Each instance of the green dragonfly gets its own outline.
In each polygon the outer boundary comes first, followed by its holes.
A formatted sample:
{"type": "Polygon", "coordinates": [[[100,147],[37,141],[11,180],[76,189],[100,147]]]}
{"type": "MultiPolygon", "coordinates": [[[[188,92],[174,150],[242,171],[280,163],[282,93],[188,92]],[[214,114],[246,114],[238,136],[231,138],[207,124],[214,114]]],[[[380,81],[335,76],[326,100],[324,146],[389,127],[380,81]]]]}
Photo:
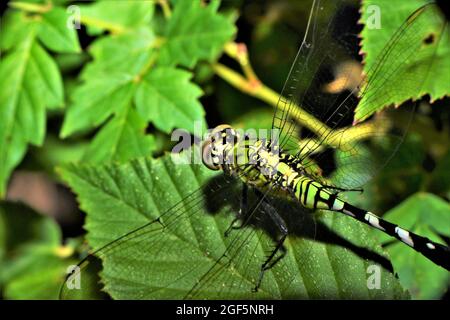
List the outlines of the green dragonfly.
{"type": "MultiPolygon", "coordinates": [[[[362,192],[361,186],[380,171],[392,156],[387,156],[376,163],[362,151],[368,138],[388,141],[394,154],[406,133],[381,114],[373,115],[373,111],[387,104],[395,90],[403,90],[391,85],[391,80],[401,74],[408,89],[419,90],[424,81],[409,81],[412,70],[405,67],[412,58],[433,56],[446,26],[434,3],[426,4],[411,14],[391,38],[364,79],[352,86],[350,70],[344,76],[338,92],[329,92],[325,85],[331,81],[325,70],[347,57],[345,44],[333,38],[333,18],[329,22],[319,21],[322,10],[336,10],[338,1],[315,0],[312,5],[306,33],[282,91],[273,119],[272,128],[277,134],[269,138],[253,137],[227,125],[219,125],[206,136],[200,148],[202,163],[209,169],[223,172],[201,188],[193,192],[156,219],[103,246],[81,261],[68,277],[61,290],[61,298],[70,298],[74,294],[68,285],[76,276],[84,276],[97,258],[109,262],[110,268],[103,273],[130,275],[129,280],[115,278],[112,284],[124,299],[133,290],[140,298],[255,298],[274,297],[265,284],[272,271],[278,274],[280,297],[296,297],[296,275],[291,271],[286,242],[287,236],[293,234],[314,239],[316,232],[313,210],[327,210],[353,218],[397,239],[439,265],[450,271],[450,248],[382,219],[370,212],[350,204],[342,195],[346,192],[362,192]],[[213,213],[223,209],[236,217],[221,234],[214,233],[205,222],[204,207],[213,213]],[[146,261],[148,287],[131,281],[133,268],[125,262],[130,258],[146,261]],[[178,262],[176,252],[191,250],[193,242],[205,253],[201,260],[178,262]],[[328,165],[324,149],[337,150],[341,164],[328,176],[322,174],[328,165]],[[355,126],[350,125],[355,111],[365,121],[355,126]],[[433,36],[430,42],[430,19],[436,21],[437,28],[433,25],[433,36]],[[264,250],[268,254],[260,261],[256,252],[264,250]],[[187,229],[195,229],[195,240],[189,237],[187,229]],[[286,210],[292,213],[289,224],[284,214],[286,210]],[[241,274],[251,274],[251,280],[241,274]],[[167,262],[161,264],[162,254],[167,262]]],[[[81,290],[90,290],[95,286],[86,284],[81,290]]],[[[339,40],[343,40],[350,35],[344,33],[339,40]]]]}

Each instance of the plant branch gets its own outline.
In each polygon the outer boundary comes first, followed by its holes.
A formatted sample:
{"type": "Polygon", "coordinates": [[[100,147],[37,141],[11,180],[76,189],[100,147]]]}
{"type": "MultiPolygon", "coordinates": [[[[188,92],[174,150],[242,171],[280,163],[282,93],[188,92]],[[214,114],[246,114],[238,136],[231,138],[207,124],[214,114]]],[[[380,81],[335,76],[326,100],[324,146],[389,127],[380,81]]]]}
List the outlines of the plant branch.
{"type": "Polygon", "coordinates": [[[124,27],[120,25],[115,24],[98,19],[83,15],[80,15],[80,22],[85,25],[87,26],[96,27],[102,29],[108,30],[110,32],[114,34],[124,33],[127,29],[124,27]]]}
{"type": "Polygon", "coordinates": [[[8,5],[12,8],[13,8],[29,12],[38,13],[45,13],[51,10],[52,8],[52,3],[50,2],[45,3],[47,4],[40,4],[24,2],[16,1],[12,1],[14,2],[9,2],[8,5]]]}
{"type": "Polygon", "coordinates": [[[224,48],[225,53],[237,61],[238,61],[244,74],[249,81],[259,81],[259,80],[254,71],[249,61],[248,52],[246,45],[244,43],[228,42],[224,48]]]}
{"type": "Polygon", "coordinates": [[[171,17],[172,13],[171,9],[167,0],[158,0],[158,3],[161,7],[165,18],[168,19],[171,17]]]}
{"type": "MultiPolygon", "coordinates": [[[[229,43],[225,45],[225,53],[238,62],[243,70],[244,76],[237,72],[220,63],[216,63],[212,65],[214,72],[220,77],[239,90],[247,94],[263,101],[275,108],[284,108],[290,115],[293,119],[316,134],[320,140],[324,140],[328,145],[345,149],[345,146],[352,142],[366,138],[373,135],[378,130],[376,121],[363,123],[356,126],[349,127],[333,130],[299,106],[290,107],[286,104],[278,104],[280,97],[278,93],[263,84],[257,77],[252,68],[248,58],[248,53],[245,44],[229,43]]],[[[309,141],[308,143],[316,144],[318,141],[309,141]]]]}

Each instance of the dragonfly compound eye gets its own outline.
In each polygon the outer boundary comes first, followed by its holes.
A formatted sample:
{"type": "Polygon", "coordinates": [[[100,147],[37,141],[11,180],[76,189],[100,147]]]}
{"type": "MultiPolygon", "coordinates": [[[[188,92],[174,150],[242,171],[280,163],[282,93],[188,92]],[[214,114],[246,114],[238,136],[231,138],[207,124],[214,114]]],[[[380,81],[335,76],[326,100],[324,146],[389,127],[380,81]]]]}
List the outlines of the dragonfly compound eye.
{"type": "Polygon", "coordinates": [[[216,155],[217,150],[215,150],[212,146],[212,141],[208,139],[203,143],[202,148],[202,161],[205,166],[212,170],[218,170],[222,167],[220,165],[220,160],[217,154],[216,155]]]}

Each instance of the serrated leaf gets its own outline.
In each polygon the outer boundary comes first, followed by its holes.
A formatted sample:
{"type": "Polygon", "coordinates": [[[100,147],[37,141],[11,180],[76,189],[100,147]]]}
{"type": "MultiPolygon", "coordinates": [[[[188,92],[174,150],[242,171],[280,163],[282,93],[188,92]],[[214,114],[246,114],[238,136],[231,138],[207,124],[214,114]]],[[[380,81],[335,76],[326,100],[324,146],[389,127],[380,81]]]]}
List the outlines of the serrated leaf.
{"type": "MultiPolygon", "coordinates": [[[[6,22],[1,34],[2,44],[2,48],[10,50],[10,55],[15,54],[21,57],[16,62],[17,70],[8,74],[9,76],[16,75],[23,73],[22,69],[31,68],[34,76],[36,77],[35,82],[39,84],[41,93],[44,97],[47,108],[61,107],[64,101],[64,96],[61,76],[56,64],[50,55],[44,51],[40,45],[36,43],[35,35],[39,26],[35,21],[28,18],[22,13],[8,11],[6,22]]],[[[1,59],[6,61],[8,57],[1,59]]]]}
{"type": "Polygon", "coordinates": [[[102,125],[108,117],[113,116],[94,138],[83,160],[94,162],[114,160],[125,161],[131,157],[147,155],[156,148],[153,137],[143,134],[148,121],[152,121],[157,128],[168,133],[175,127],[185,128],[193,133],[195,121],[200,121],[201,129],[205,126],[203,109],[198,100],[201,90],[189,81],[191,73],[170,68],[153,67],[155,39],[153,32],[149,28],[143,27],[132,32],[100,38],[88,50],[95,59],[83,69],[81,77],[85,82],[73,91],[72,97],[73,103],[66,114],[61,134],[64,137],[102,125]],[[138,112],[135,111],[133,101],[138,112]]]}
{"type": "Polygon", "coordinates": [[[110,1],[101,1],[88,5],[79,5],[81,13],[81,22],[87,24],[88,33],[91,35],[97,35],[107,30],[117,33],[124,32],[128,29],[133,29],[137,27],[145,25],[149,23],[153,17],[155,1],[151,0],[135,1],[118,0],[120,1],[114,1],[113,5],[110,1]]]}
{"type": "Polygon", "coordinates": [[[183,128],[194,134],[196,122],[201,130],[205,128],[204,115],[203,108],[198,99],[202,93],[201,89],[189,81],[192,76],[190,72],[167,67],[157,67],[146,74],[142,79],[136,92],[135,98],[135,102],[137,110],[143,118],[154,123],[157,128],[164,132],[169,133],[175,128],[183,128]]]}
{"type": "Polygon", "coordinates": [[[363,13],[361,20],[365,26],[362,32],[362,50],[365,54],[364,61],[364,70],[371,84],[356,110],[355,120],[361,121],[390,104],[399,105],[409,99],[416,100],[429,93],[432,101],[450,94],[450,61],[448,57],[450,53],[450,29],[444,26],[444,21],[440,12],[430,5],[423,12],[411,18],[410,22],[403,24],[405,28],[395,43],[391,38],[397,30],[414,11],[429,1],[417,0],[405,2],[400,0],[393,1],[385,0],[364,0],[363,5],[363,13]],[[387,43],[391,46],[389,53],[386,57],[378,56],[387,43]],[[372,69],[381,58],[386,58],[382,66],[372,69]],[[380,28],[374,26],[374,19],[380,19],[380,28]]]}
{"type": "Polygon", "coordinates": [[[32,21],[29,17],[26,16],[24,12],[13,10],[7,10],[2,18],[1,23],[1,29],[0,46],[2,50],[8,50],[13,47],[18,45],[28,38],[29,34],[35,30],[33,30],[36,26],[36,21],[32,21]]]}
{"type": "Polygon", "coordinates": [[[129,107],[133,95],[135,90],[135,85],[131,76],[126,74],[111,74],[109,75],[100,75],[89,80],[79,87],[75,89],[71,98],[74,103],[69,107],[64,119],[61,135],[64,138],[74,133],[101,125],[106,119],[114,113],[129,107]]]}
{"type": "Polygon", "coordinates": [[[93,61],[85,66],[82,72],[81,78],[87,80],[91,78],[95,78],[99,75],[107,75],[113,72],[117,72],[124,73],[135,76],[142,72],[154,52],[155,41],[155,37],[151,29],[147,27],[143,27],[131,32],[113,36],[107,36],[99,38],[89,46],[89,53],[93,56],[93,61]]]}
{"type": "Polygon", "coordinates": [[[156,148],[153,136],[144,134],[147,124],[144,120],[134,109],[132,102],[137,84],[132,76],[125,74],[118,74],[94,78],[73,91],[73,96],[74,103],[69,109],[64,120],[61,136],[65,137],[74,133],[104,125],[91,142],[86,151],[83,160],[88,162],[123,161],[133,158],[150,154],[156,148]],[[103,123],[111,116],[113,117],[105,124],[103,123]]]}
{"type": "Polygon", "coordinates": [[[43,42],[45,46],[54,51],[64,53],[77,53],[81,51],[76,30],[75,28],[70,28],[68,25],[69,15],[64,8],[54,7],[50,10],[42,15],[42,20],[38,34],[39,39],[43,42]]]}
{"type": "Polygon", "coordinates": [[[127,108],[131,107],[130,102],[137,86],[136,78],[148,61],[153,51],[152,47],[154,39],[153,33],[147,28],[141,28],[135,32],[123,34],[118,36],[109,36],[99,39],[92,44],[89,51],[95,59],[83,69],[81,77],[84,81],[82,85],[76,88],[71,96],[73,103],[66,114],[61,132],[61,137],[66,137],[80,131],[99,126],[111,115],[127,108]]]}
{"type": "Polygon", "coordinates": [[[150,155],[155,148],[155,142],[153,136],[145,135],[146,122],[138,115],[134,109],[129,108],[120,115],[109,120],[107,124],[103,126],[99,133],[95,137],[84,155],[82,160],[85,162],[96,163],[115,161],[123,162],[129,159],[150,155]]]}
{"type": "Polygon", "coordinates": [[[41,146],[45,133],[45,108],[58,106],[63,103],[63,89],[61,76],[55,62],[35,40],[34,29],[30,29],[28,37],[12,50],[0,61],[0,117],[2,121],[0,128],[0,174],[0,198],[4,195],[6,182],[11,171],[21,161],[28,143],[41,146]]]}
{"type": "MultiPolygon", "coordinates": [[[[134,160],[121,165],[93,166],[67,165],[58,171],[76,193],[84,211],[88,213],[85,227],[88,231],[88,240],[95,249],[155,218],[211,179],[216,174],[199,165],[179,165],[168,155],[157,160],[147,158],[134,160]]],[[[198,212],[189,212],[185,227],[179,229],[181,235],[168,230],[161,234],[161,241],[139,245],[131,246],[124,245],[120,251],[120,257],[105,259],[102,277],[107,292],[116,298],[139,299],[146,298],[145,293],[162,284],[166,276],[178,277],[185,267],[197,266],[199,270],[207,270],[212,261],[207,257],[222,255],[223,233],[235,216],[228,210],[213,215],[204,207],[198,212]],[[149,260],[157,270],[149,269],[149,260]],[[157,252],[158,256],[152,256],[150,252],[157,252]]],[[[291,235],[286,243],[288,251],[283,260],[290,270],[281,273],[276,266],[266,275],[262,289],[258,293],[230,291],[230,295],[252,298],[264,297],[317,298],[407,298],[393,275],[381,267],[381,286],[379,290],[369,290],[367,284],[369,275],[367,269],[374,262],[360,257],[350,249],[332,242],[328,244],[291,235]],[[294,278],[288,278],[288,274],[295,274],[294,278]]],[[[358,247],[363,247],[383,255],[381,248],[368,235],[368,228],[349,218],[338,219],[335,213],[322,214],[320,221],[358,247]]],[[[252,282],[259,274],[241,273],[234,271],[232,266],[225,266],[223,270],[229,284],[245,281],[252,282]]],[[[249,255],[241,258],[249,262],[259,270],[260,264],[264,259],[265,251],[243,252],[249,255]]],[[[177,293],[182,295],[192,288],[188,284],[199,280],[189,273],[177,286],[177,293]]],[[[205,289],[205,296],[212,298],[228,283],[216,283],[205,289]]],[[[259,237],[252,237],[249,241],[255,241],[268,250],[266,241],[272,241],[264,234],[259,237]]],[[[160,294],[164,298],[164,290],[157,290],[160,294]]]]}
{"type": "MultiPolygon", "coordinates": [[[[396,207],[385,214],[384,218],[405,228],[439,243],[445,243],[439,235],[450,236],[450,204],[434,195],[425,193],[417,193],[406,200],[396,207]]],[[[448,287],[450,278],[446,270],[434,264],[420,254],[401,244],[395,243],[386,247],[389,252],[395,269],[398,274],[401,282],[410,292],[415,299],[434,299],[438,298],[444,294],[448,287]]],[[[392,240],[383,234],[379,238],[383,241],[388,241],[392,240]]]]}
{"type": "Polygon", "coordinates": [[[212,60],[221,51],[224,44],[232,38],[235,32],[235,28],[229,19],[216,12],[218,6],[214,5],[204,6],[198,1],[181,1],[176,3],[173,13],[169,21],[164,35],[165,40],[160,53],[159,62],[164,65],[172,65],[179,64],[191,68],[201,59],[212,60]]]}

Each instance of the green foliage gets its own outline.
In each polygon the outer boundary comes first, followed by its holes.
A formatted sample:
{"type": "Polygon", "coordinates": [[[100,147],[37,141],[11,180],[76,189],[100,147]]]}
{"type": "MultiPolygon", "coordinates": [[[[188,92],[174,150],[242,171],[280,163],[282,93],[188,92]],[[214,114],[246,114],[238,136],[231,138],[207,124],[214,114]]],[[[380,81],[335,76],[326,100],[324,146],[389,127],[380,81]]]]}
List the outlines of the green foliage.
{"type": "MultiPolygon", "coordinates": [[[[414,232],[439,243],[445,243],[440,235],[450,237],[450,207],[449,203],[434,195],[425,193],[418,193],[413,195],[396,207],[386,213],[385,218],[414,232]]],[[[445,293],[450,282],[448,271],[434,264],[424,257],[414,253],[406,247],[398,243],[388,245],[387,249],[390,254],[395,270],[401,275],[400,280],[403,286],[409,290],[415,299],[437,299],[445,293]]],[[[382,235],[379,237],[384,242],[389,242],[391,239],[382,235]]]]}
{"type": "Polygon", "coordinates": [[[78,42],[78,38],[75,30],[67,27],[68,14],[64,8],[56,7],[42,15],[42,24],[39,30],[38,37],[46,47],[55,52],[80,52],[81,49],[78,42]]]}
{"type": "Polygon", "coordinates": [[[398,105],[410,99],[417,100],[428,94],[432,101],[448,96],[448,90],[450,63],[448,57],[450,53],[449,28],[442,29],[440,13],[435,10],[424,13],[417,22],[410,16],[410,22],[404,22],[412,12],[429,1],[423,0],[408,1],[407,3],[388,0],[365,0],[363,4],[363,14],[360,21],[365,25],[362,34],[362,50],[364,54],[365,70],[373,93],[365,95],[358,107],[354,118],[360,121],[391,104],[398,105]],[[386,63],[380,69],[376,65],[376,59],[383,48],[403,22],[408,29],[402,31],[402,37],[398,42],[395,49],[391,50],[386,63]],[[372,77],[378,73],[383,75],[372,82],[372,77]],[[383,80],[389,76],[389,81],[383,80]],[[427,39],[432,42],[427,44],[427,39]]]}
{"type": "MultiPolygon", "coordinates": [[[[280,90],[295,54],[309,14],[309,6],[294,0],[288,0],[284,6],[267,6],[256,1],[251,11],[232,1],[168,1],[167,6],[154,0],[76,2],[68,0],[26,0],[8,2],[9,7],[3,16],[0,32],[0,198],[5,198],[10,174],[18,167],[42,171],[71,188],[78,198],[80,209],[86,213],[86,236],[63,247],[61,231],[55,222],[23,205],[7,202],[0,202],[0,290],[5,299],[56,299],[68,267],[86,255],[88,245],[95,249],[154,219],[213,178],[216,174],[199,165],[177,165],[168,154],[161,156],[174,146],[168,135],[176,128],[195,133],[196,124],[204,131],[207,117],[210,126],[225,122],[239,128],[266,129],[271,128],[273,110],[261,102],[261,96],[253,95],[246,84],[235,85],[216,71],[217,62],[224,52],[224,47],[237,33],[235,19],[243,21],[238,40],[246,43],[252,67],[263,83],[280,90]],[[66,9],[73,3],[80,9],[82,30],[66,27],[74,12],[66,9]],[[260,11],[268,15],[253,16],[260,11]]],[[[251,297],[250,286],[254,284],[264,256],[273,246],[272,240],[261,229],[249,244],[255,252],[243,251],[240,257],[249,263],[238,268],[224,266],[223,274],[202,289],[201,297],[372,299],[442,298],[449,286],[448,272],[434,265],[417,253],[350,218],[327,212],[318,212],[316,236],[288,235],[286,257],[265,275],[260,292],[251,297]],[[372,264],[381,266],[381,289],[369,291],[367,284],[372,264]],[[224,283],[243,283],[228,295],[220,290],[224,283]]],[[[408,137],[391,160],[364,189],[364,193],[351,192],[344,195],[351,203],[379,214],[387,212],[384,218],[444,244],[450,236],[448,199],[450,195],[448,124],[448,100],[439,105],[422,106],[410,125],[414,134],[408,137]]],[[[213,215],[205,204],[176,229],[161,235],[162,241],[126,247],[118,255],[104,258],[83,274],[83,286],[97,290],[99,276],[107,294],[114,298],[147,298],[150,289],[163,286],[194,265],[199,268],[180,282],[177,294],[182,297],[223,252],[230,240],[222,236],[234,217],[228,206],[213,215]],[[162,272],[149,274],[150,269],[162,272]]],[[[430,34],[437,34],[436,21],[428,14],[421,24],[426,28],[407,37],[419,42],[402,44],[380,71],[384,76],[400,67],[388,82],[370,85],[373,93],[365,98],[356,111],[355,120],[360,121],[392,104],[396,105],[428,95],[434,101],[449,95],[450,46],[448,28],[437,43],[433,37],[429,46],[424,42],[430,34]],[[401,56],[402,52],[418,52],[407,59],[401,56]]],[[[402,21],[425,1],[365,0],[362,4],[364,30],[360,33],[365,71],[370,81],[377,56],[402,21]],[[381,9],[381,29],[371,29],[371,4],[381,9]]],[[[393,144],[373,138],[358,147],[359,155],[375,167],[392,155],[393,144]]],[[[340,171],[339,178],[357,176],[362,180],[372,175],[368,166],[356,166],[357,157],[338,152],[335,164],[340,171]]],[[[229,57],[219,62],[237,72],[243,61],[226,51],[229,57]]],[[[396,109],[392,120],[399,126],[409,124],[409,116],[396,109]]],[[[104,298],[88,290],[70,292],[73,298],[104,298]]],[[[299,213],[288,207],[285,212],[299,223],[299,213]]]]}
{"type": "Polygon", "coordinates": [[[204,114],[201,104],[197,100],[201,94],[201,90],[190,82],[191,73],[182,70],[170,67],[160,67],[145,76],[137,90],[135,97],[135,102],[138,112],[150,121],[152,121],[158,129],[169,134],[175,128],[185,128],[190,132],[194,132],[195,121],[198,120],[201,130],[204,126],[204,122],[202,121],[204,114]],[[174,92],[173,87],[179,89],[174,92]]]}
{"type": "Polygon", "coordinates": [[[203,7],[191,2],[183,2],[177,5],[163,32],[162,39],[158,38],[150,24],[152,14],[143,14],[150,5],[153,11],[153,3],[147,1],[140,4],[126,2],[121,4],[123,11],[139,13],[134,19],[122,18],[114,19],[120,11],[103,8],[108,4],[102,2],[81,8],[88,14],[87,19],[101,20],[97,25],[111,29],[120,34],[101,37],[91,45],[90,50],[93,60],[83,69],[81,77],[83,84],[74,90],[71,100],[75,102],[70,107],[66,115],[61,133],[62,138],[103,124],[84,157],[84,161],[97,162],[116,160],[122,161],[151,153],[155,148],[153,136],[145,134],[145,129],[150,121],[161,131],[168,133],[175,128],[182,128],[194,133],[194,122],[197,121],[203,130],[205,126],[203,109],[198,101],[202,91],[190,81],[191,73],[177,68],[178,63],[191,67],[200,59],[213,59],[226,41],[232,37],[234,30],[230,22],[215,11],[213,4],[203,7]],[[205,22],[214,23],[217,27],[218,34],[205,34],[205,22]],[[167,58],[168,54],[175,55],[168,65],[167,58]],[[192,34],[192,29],[199,30],[198,34],[192,34]],[[185,21],[190,21],[187,31],[185,21]],[[177,86],[177,92],[173,92],[173,86],[177,86]],[[194,40],[201,39],[201,45],[194,40]],[[176,56],[182,57],[178,62],[176,56]],[[183,13],[183,19],[178,18],[183,13]],[[188,63],[183,62],[188,57],[188,63]],[[115,22],[111,28],[111,21],[115,22]]]}
{"type": "MultiPolygon", "coordinates": [[[[436,189],[433,181],[442,181],[443,185],[447,183],[441,167],[445,166],[446,156],[431,173],[420,169],[425,157],[425,149],[422,141],[418,135],[410,135],[402,145],[396,155],[376,178],[366,187],[363,195],[349,194],[349,200],[353,203],[365,208],[370,208],[375,212],[382,212],[387,211],[383,218],[418,234],[429,238],[436,242],[446,244],[442,237],[448,237],[450,229],[450,207],[447,201],[433,194],[424,192],[416,192],[428,186],[432,189],[436,189]],[[391,209],[389,203],[397,204],[400,196],[402,202],[391,209]]],[[[399,274],[399,279],[403,286],[408,289],[414,299],[436,299],[442,296],[448,288],[449,280],[448,271],[434,264],[420,254],[411,251],[408,247],[377,231],[372,232],[384,245],[389,253],[395,271],[399,274]]],[[[374,162],[381,161],[386,157],[389,147],[385,146],[371,155],[374,162]]],[[[439,188],[442,193],[446,188],[439,188]]]]}
{"type": "Polygon", "coordinates": [[[138,28],[143,25],[147,25],[151,22],[154,12],[154,1],[119,1],[113,6],[106,1],[99,1],[92,4],[79,6],[81,15],[83,22],[87,24],[87,29],[90,35],[98,35],[105,31],[122,32],[126,30],[138,28]]]}
{"type": "MultiPolygon", "coordinates": [[[[46,20],[45,27],[38,21],[27,16],[21,12],[12,12],[6,17],[2,31],[2,41],[1,46],[3,50],[7,50],[7,55],[1,59],[0,66],[0,117],[2,121],[0,128],[0,181],[0,197],[4,196],[7,179],[13,169],[22,159],[26,151],[27,144],[41,145],[45,136],[46,108],[62,107],[64,96],[61,75],[54,61],[37,40],[37,35],[42,28],[48,28],[53,23],[54,28],[59,28],[58,24],[61,23],[61,17],[46,20]]],[[[54,40],[51,46],[68,49],[65,41],[54,40]]],[[[70,48],[76,51],[78,46],[70,48]]]]}
{"type": "Polygon", "coordinates": [[[231,37],[234,31],[229,20],[225,17],[217,14],[218,1],[213,1],[209,6],[205,7],[198,1],[179,1],[165,29],[165,40],[162,46],[160,55],[161,63],[165,65],[174,65],[178,64],[188,67],[193,67],[199,59],[205,59],[210,60],[214,59],[221,50],[222,45],[231,37]]]}
{"type": "Polygon", "coordinates": [[[57,299],[62,281],[65,275],[67,265],[76,263],[75,259],[68,257],[73,249],[60,247],[61,239],[61,232],[58,225],[52,220],[41,215],[21,204],[2,202],[0,206],[0,287],[5,298],[10,299],[57,299]],[[68,250],[69,254],[63,251],[68,250]]]}
{"type": "MultiPolygon", "coordinates": [[[[84,161],[97,162],[116,160],[121,161],[152,153],[155,149],[154,137],[144,132],[151,121],[157,128],[167,133],[177,127],[193,132],[193,121],[198,121],[205,128],[204,111],[198,101],[201,91],[190,79],[191,72],[177,68],[177,64],[192,67],[200,60],[212,60],[219,54],[224,43],[231,39],[235,31],[231,21],[217,12],[217,4],[202,6],[193,2],[181,2],[175,6],[172,17],[163,25],[161,34],[155,35],[154,11],[155,1],[126,2],[121,0],[115,7],[104,1],[80,6],[81,22],[87,24],[89,33],[98,37],[90,46],[89,52],[93,59],[83,69],[80,77],[81,83],[74,88],[60,134],[62,138],[101,127],[83,157],[84,161]],[[178,95],[172,95],[169,91],[175,83],[179,88],[178,95]],[[167,122],[169,114],[176,120],[167,122]],[[176,119],[173,114],[181,115],[176,119]]],[[[63,53],[80,51],[76,30],[67,26],[69,13],[62,7],[56,5],[37,13],[29,14],[22,11],[8,10],[2,30],[1,48],[7,52],[0,66],[1,82],[1,118],[5,119],[0,128],[0,148],[3,152],[0,157],[0,196],[4,196],[6,183],[11,172],[24,156],[27,144],[42,145],[45,136],[46,118],[46,108],[61,107],[64,103],[64,94],[60,72],[52,57],[43,49],[42,44],[50,50],[63,53]]],[[[15,5],[20,9],[30,9],[25,5],[15,5]]]]}

